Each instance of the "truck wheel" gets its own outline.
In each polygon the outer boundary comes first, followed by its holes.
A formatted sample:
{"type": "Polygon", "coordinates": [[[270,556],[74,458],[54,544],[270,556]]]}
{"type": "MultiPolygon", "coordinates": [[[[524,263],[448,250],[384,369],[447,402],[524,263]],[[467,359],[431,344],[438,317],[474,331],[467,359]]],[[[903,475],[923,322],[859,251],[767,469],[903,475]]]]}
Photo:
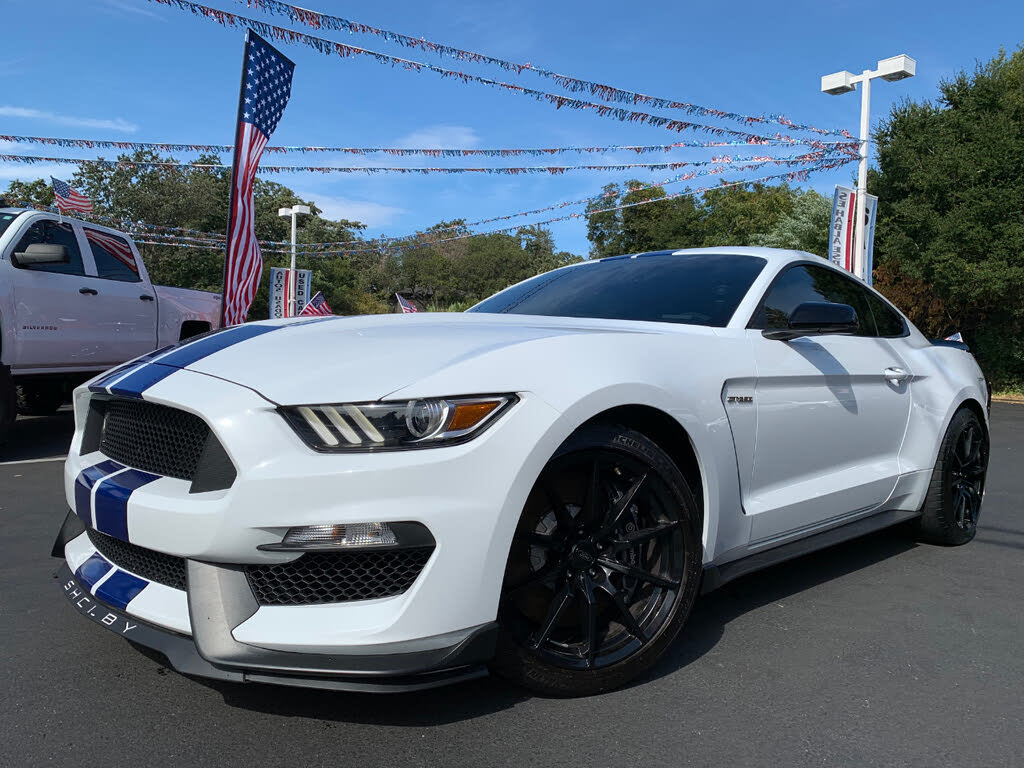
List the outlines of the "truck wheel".
{"type": "Polygon", "coordinates": [[[9,368],[5,366],[0,366],[0,449],[5,444],[16,416],[16,403],[15,386],[9,368]]]}
{"type": "Polygon", "coordinates": [[[54,414],[67,399],[61,382],[41,381],[17,385],[17,413],[22,415],[37,416],[45,416],[54,414]]]}

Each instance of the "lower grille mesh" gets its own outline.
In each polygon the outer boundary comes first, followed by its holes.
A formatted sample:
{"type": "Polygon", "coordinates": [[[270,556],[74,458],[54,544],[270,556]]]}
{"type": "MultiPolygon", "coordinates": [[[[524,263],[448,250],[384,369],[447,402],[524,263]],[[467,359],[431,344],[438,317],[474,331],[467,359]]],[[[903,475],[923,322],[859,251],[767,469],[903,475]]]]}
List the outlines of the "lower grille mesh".
{"type": "Polygon", "coordinates": [[[88,536],[94,547],[110,562],[150,581],[184,591],[186,587],[185,577],[186,565],[185,559],[147,549],[101,533],[93,529],[88,529],[88,536]]]}
{"type": "Polygon", "coordinates": [[[254,594],[261,605],[303,605],[345,602],[394,596],[405,592],[417,578],[433,551],[433,546],[398,550],[308,553],[289,563],[269,566],[247,566],[245,571],[254,594]]]}

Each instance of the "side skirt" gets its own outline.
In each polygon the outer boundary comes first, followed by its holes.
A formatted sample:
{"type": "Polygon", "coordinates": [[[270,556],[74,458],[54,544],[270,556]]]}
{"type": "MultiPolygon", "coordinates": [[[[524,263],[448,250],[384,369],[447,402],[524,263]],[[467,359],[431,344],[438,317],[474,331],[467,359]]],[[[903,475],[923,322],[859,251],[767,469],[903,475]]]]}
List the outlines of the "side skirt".
{"type": "Polygon", "coordinates": [[[709,565],[704,569],[701,593],[705,594],[735,579],[753,572],[892,526],[919,516],[921,511],[889,510],[855,520],[847,524],[769,549],[760,551],[720,565],[709,565]]]}

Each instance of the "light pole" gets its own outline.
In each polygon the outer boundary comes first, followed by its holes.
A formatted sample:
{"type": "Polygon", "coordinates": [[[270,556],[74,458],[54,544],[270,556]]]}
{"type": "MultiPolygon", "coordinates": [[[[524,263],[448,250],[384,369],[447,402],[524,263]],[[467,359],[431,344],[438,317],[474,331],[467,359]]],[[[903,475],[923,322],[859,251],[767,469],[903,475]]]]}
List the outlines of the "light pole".
{"type": "Polygon", "coordinates": [[[881,78],[890,82],[912,77],[916,74],[916,60],[904,54],[879,61],[876,70],[865,70],[858,77],[846,70],[821,77],[821,91],[831,95],[839,95],[856,90],[857,83],[861,84],[860,156],[856,197],[855,234],[853,260],[854,274],[870,283],[870,277],[866,275],[865,252],[865,213],[870,125],[870,92],[872,79],[881,78]]]}
{"type": "Polygon", "coordinates": [[[294,205],[289,208],[279,208],[279,217],[291,217],[291,250],[289,290],[288,295],[288,316],[293,318],[296,314],[296,248],[297,214],[310,214],[310,207],[306,205],[294,205]]]}

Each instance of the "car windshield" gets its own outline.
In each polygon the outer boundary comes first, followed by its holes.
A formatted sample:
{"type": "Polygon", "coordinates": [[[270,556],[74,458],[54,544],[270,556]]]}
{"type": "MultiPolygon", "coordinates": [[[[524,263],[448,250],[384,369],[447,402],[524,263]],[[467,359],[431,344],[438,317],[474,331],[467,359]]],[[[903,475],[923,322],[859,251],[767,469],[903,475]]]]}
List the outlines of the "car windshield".
{"type": "Polygon", "coordinates": [[[468,311],[477,312],[666,322],[723,327],[727,324],[754,280],[766,265],[766,259],[748,255],[713,253],[657,253],[613,257],[556,270],[525,281],[487,299],[468,311]]]}
{"type": "Polygon", "coordinates": [[[0,237],[16,219],[17,217],[21,215],[21,212],[0,212],[0,237]]]}

